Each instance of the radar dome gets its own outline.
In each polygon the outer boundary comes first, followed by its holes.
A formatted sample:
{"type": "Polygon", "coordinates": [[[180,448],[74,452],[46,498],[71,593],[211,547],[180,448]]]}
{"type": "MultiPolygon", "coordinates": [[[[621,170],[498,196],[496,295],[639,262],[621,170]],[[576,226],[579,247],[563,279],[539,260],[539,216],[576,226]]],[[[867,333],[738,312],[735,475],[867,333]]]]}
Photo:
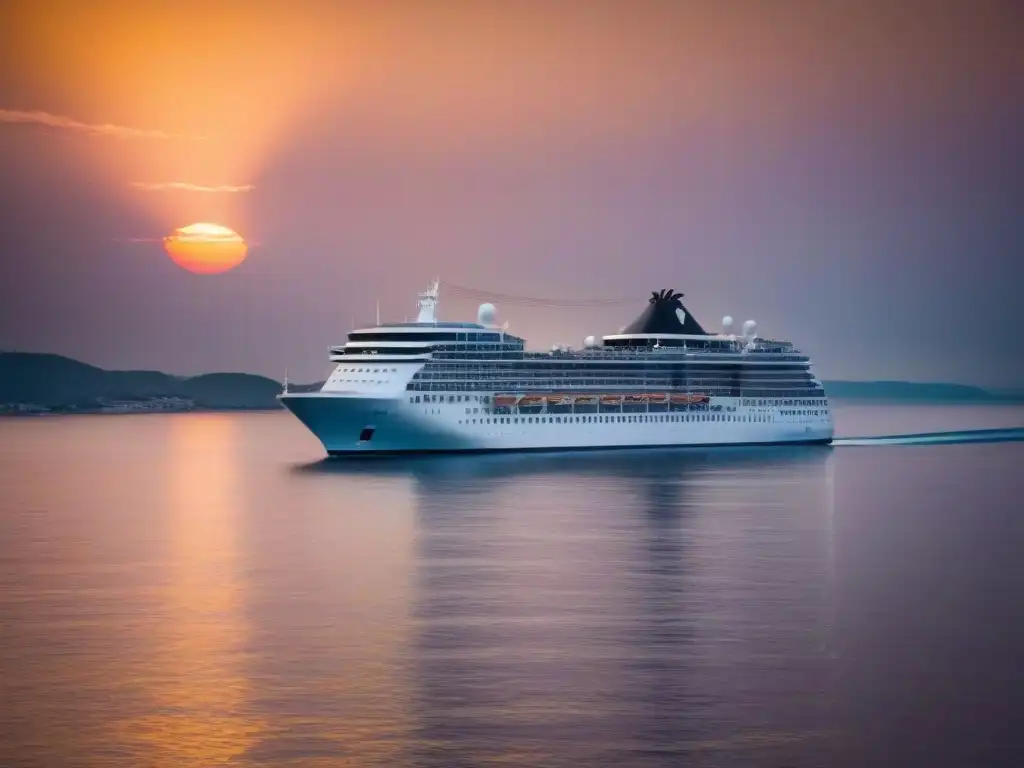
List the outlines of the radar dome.
{"type": "Polygon", "coordinates": [[[594,348],[596,345],[596,339],[594,335],[590,335],[584,338],[584,344],[585,348],[594,348]]]}
{"type": "Polygon", "coordinates": [[[496,317],[496,307],[490,303],[484,303],[479,306],[478,313],[478,324],[486,326],[490,326],[494,325],[496,317]]]}
{"type": "Polygon", "coordinates": [[[757,323],[753,320],[746,320],[743,325],[743,335],[746,337],[754,337],[756,334],[757,323]]]}
{"type": "Polygon", "coordinates": [[[727,315],[722,318],[722,323],[724,331],[728,334],[732,329],[733,323],[734,321],[732,317],[727,315]]]}

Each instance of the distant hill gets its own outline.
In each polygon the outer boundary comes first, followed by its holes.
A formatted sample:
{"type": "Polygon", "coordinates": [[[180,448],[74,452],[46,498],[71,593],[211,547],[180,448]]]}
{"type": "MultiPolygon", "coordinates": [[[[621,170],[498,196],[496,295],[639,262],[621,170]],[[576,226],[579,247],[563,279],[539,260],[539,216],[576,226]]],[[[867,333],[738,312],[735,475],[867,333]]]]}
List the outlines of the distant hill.
{"type": "Polygon", "coordinates": [[[840,399],[947,402],[1002,402],[1023,400],[1021,396],[1008,392],[995,392],[973,386],[948,383],[928,383],[893,381],[824,381],[824,386],[829,398],[840,399]]]}
{"type": "MultiPolygon", "coordinates": [[[[212,409],[275,409],[281,407],[276,397],[282,390],[282,384],[267,377],[242,373],[214,373],[191,377],[179,377],[155,371],[109,371],[59,355],[11,352],[0,354],[0,412],[67,411],[83,412],[212,409]]],[[[919,402],[1024,402],[1024,392],[1001,391],[997,392],[960,384],[883,381],[829,381],[824,384],[830,398],[844,400],[919,402]]],[[[289,386],[292,391],[316,391],[323,382],[289,386]]]]}
{"type": "Polygon", "coordinates": [[[275,397],[283,389],[280,383],[265,377],[241,373],[216,373],[187,378],[154,371],[107,371],[57,354],[0,353],[0,409],[78,411],[115,410],[260,409],[281,407],[275,397]]]}

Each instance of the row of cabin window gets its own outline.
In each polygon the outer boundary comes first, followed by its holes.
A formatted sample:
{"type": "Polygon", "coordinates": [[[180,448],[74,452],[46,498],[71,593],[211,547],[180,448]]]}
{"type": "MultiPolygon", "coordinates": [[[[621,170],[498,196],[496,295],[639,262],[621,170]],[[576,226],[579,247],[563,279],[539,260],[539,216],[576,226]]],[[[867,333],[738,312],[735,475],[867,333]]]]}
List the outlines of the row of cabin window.
{"type": "Polygon", "coordinates": [[[809,399],[784,399],[782,403],[773,402],[768,399],[743,399],[741,405],[748,406],[818,406],[827,405],[827,400],[823,398],[813,398],[809,399]]]}
{"type": "Polygon", "coordinates": [[[347,339],[351,342],[438,342],[454,344],[469,342],[486,342],[515,344],[522,345],[525,341],[511,334],[501,334],[493,332],[449,332],[388,332],[350,333],[347,339]]]}
{"type": "MultiPolygon", "coordinates": [[[[705,357],[742,360],[752,353],[729,350],[711,350],[700,348],[663,348],[655,352],[648,348],[619,347],[612,349],[605,347],[599,347],[588,350],[573,350],[558,352],[524,352],[524,358],[536,360],[546,359],[556,361],[567,358],[580,360],[613,359],[618,358],[660,360],[681,360],[692,361],[696,358],[705,357]]],[[[780,360],[807,360],[807,355],[799,350],[758,350],[763,355],[768,355],[780,360]]]]}
{"type": "MultiPolygon", "coordinates": [[[[824,392],[819,388],[805,388],[801,387],[766,389],[737,388],[725,386],[709,386],[700,388],[702,394],[719,397],[744,397],[745,402],[753,403],[754,398],[767,405],[779,406],[781,400],[793,400],[795,394],[806,394],[812,396],[820,396],[824,392]]],[[[406,385],[407,391],[430,392],[436,391],[445,392],[462,389],[470,391],[480,389],[479,384],[427,383],[413,381],[406,385]]],[[[554,388],[575,389],[579,386],[579,382],[565,383],[560,387],[554,382],[548,387],[531,390],[541,392],[554,388]]],[[[498,389],[526,392],[532,391],[521,381],[518,386],[514,383],[498,389]]],[[[440,402],[444,402],[444,395],[440,395],[440,402]]],[[[593,394],[595,393],[577,392],[577,394],[593,394]]]]}
{"type": "Polygon", "coordinates": [[[582,374],[571,374],[567,372],[546,372],[534,374],[529,372],[499,372],[459,371],[440,372],[433,370],[421,370],[412,377],[411,381],[450,381],[454,383],[477,382],[484,388],[501,389],[511,385],[504,383],[525,381],[534,386],[540,386],[550,383],[576,382],[575,386],[591,385],[612,382],[622,382],[631,386],[648,382],[666,386],[680,387],[702,385],[713,385],[754,387],[794,382],[803,384],[814,383],[813,375],[808,371],[774,372],[758,376],[750,375],[732,376],[709,372],[694,372],[689,374],[666,371],[610,372],[589,372],[582,374]]]}
{"type": "MultiPolygon", "coordinates": [[[[437,353],[435,346],[427,344],[407,347],[358,347],[346,346],[340,353],[347,356],[368,355],[419,355],[433,352],[435,358],[451,357],[455,359],[464,359],[468,356],[471,357],[476,354],[482,355],[486,354],[490,358],[495,357],[494,350],[499,349],[507,350],[507,355],[516,355],[518,348],[514,345],[503,345],[495,343],[488,345],[457,345],[463,351],[456,354],[447,355],[437,353]]],[[[515,356],[509,359],[517,359],[515,356]]]]}
{"type": "MultiPolygon", "coordinates": [[[[388,373],[389,368],[369,368],[341,367],[332,374],[327,383],[332,384],[382,384],[387,382],[383,379],[378,379],[356,378],[353,374],[388,373]]],[[[390,368],[391,373],[397,372],[397,368],[390,368]]]]}
{"type": "MultiPolygon", "coordinates": [[[[798,405],[809,406],[822,406],[827,405],[827,400],[823,398],[801,399],[785,399],[780,403],[775,399],[766,398],[762,399],[744,398],[740,405],[752,407],[770,407],[798,405]]],[[[422,402],[427,403],[442,403],[481,402],[486,404],[490,402],[490,397],[485,395],[461,395],[453,394],[447,395],[447,402],[444,395],[431,395],[417,395],[409,397],[409,402],[415,404],[422,402]]]]}
{"type": "Polygon", "coordinates": [[[497,417],[459,420],[458,424],[559,424],[582,423],[670,423],[697,422],[723,422],[770,423],[774,421],[773,414],[688,413],[684,414],[642,414],[624,415],[542,416],[497,417]]]}
{"type": "Polygon", "coordinates": [[[578,373],[566,371],[483,371],[470,369],[445,371],[432,368],[425,368],[414,375],[414,380],[442,380],[487,382],[513,380],[530,380],[536,382],[563,380],[586,382],[608,380],[676,382],[680,383],[705,381],[747,385],[788,381],[813,381],[813,374],[807,370],[799,370],[758,373],[739,373],[708,371],[639,370],[635,371],[590,371],[578,373]]]}
{"type": "Polygon", "coordinates": [[[725,396],[748,398],[825,398],[824,389],[812,382],[797,381],[763,382],[756,384],[739,385],[711,380],[704,380],[682,383],[647,380],[632,380],[610,379],[580,381],[576,380],[555,379],[543,381],[526,381],[506,380],[494,382],[445,380],[441,381],[415,380],[407,382],[406,388],[410,390],[463,392],[470,391],[520,392],[532,394],[555,391],[562,393],[588,394],[619,391],[631,393],[637,391],[680,394],[717,392],[725,396]]]}
{"type": "Polygon", "coordinates": [[[760,364],[749,364],[740,360],[733,362],[718,360],[701,361],[681,360],[614,361],[610,360],[568,362],[564,361],[538,361],[517,359],[506,361],[498,360],[487,366],[488,361],[436,355],[425,366],[424,371],[470,371],[482,374],[493,374],[502,372],[531,373],[539,375],[552,375],[560,372],[615,373],[641,373],[645,372],[684,373],[695,372],[722,375],[735,375],[740,372],[752,375],[778,371],[789,372],[810,370],[809,361],[783,361],[760,364]]]}
{"type": "MultiPolygon", "coordinates": [[[[490,397],[485,395],[448,395],[446,402],[445,395],[422,395],[422,402],[427,403],[438,403],[475,402],[490,403],[490,397]]],[[[417,395],[409,398],[409,403],[421,403],[421,396],[417,395]]]]}
{"type": "MultiPolygon", "coordinates": [[[[622,353],[611,353],[602,355],[578,354],[530,353],[516,347],[511,349],[496,345],[475,346],[471,352],[469,348],[461,351],[454,351],[451,345],[440,346],[434,345],[432,349],[434,360],[464,360],[473,364],[518,362],[533,366],[542,363],[551,366],[591,367],[605,363],[626,365],[644,361],[660,364],[666,364],[674,362],[685,363],[702,363],[691,354],[678,354],[668,353],[655,357],[622,353]]],[[[773,355],[773,361],[809,364],[810,360],[806,355],[773,355]]],[[[713,358],[707,362],[728,362],[734,360],[736,364],[744,364],[743,358],[713,358]]],[[[758,367],[770,365],[765,363],[758,367]]]]}

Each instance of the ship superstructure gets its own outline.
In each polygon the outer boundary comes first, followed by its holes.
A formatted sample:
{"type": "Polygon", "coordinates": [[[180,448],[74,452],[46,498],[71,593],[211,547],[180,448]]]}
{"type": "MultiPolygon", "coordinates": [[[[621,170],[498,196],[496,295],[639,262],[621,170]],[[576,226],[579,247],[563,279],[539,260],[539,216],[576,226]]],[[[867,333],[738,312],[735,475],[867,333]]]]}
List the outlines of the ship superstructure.
{"type": "Polygon", "coordinates": [[[329,349],[334,368],[319,392],[283,393],[279,399],[318,437],[330,455],[448,451],[557,449],[793,443],[828,443],[833,436],[833,422],[825,389],[813,373],[809,358],[789,342],[761,339],[752,320],[734,335],[730,317],[723,320],[724,333],[709,334],[684,307],[681,294],[669,289],[654,292],[639,317],[617,334],[587,338],[581,350],[557,347],[545,352],[527,352],[524,340],[495,325],[494,305],[481,304],[476,322],[444,322],[437,319],[439,287],[437,282],[419,296],[419,312],[415,322],[378,324],[349,332],[347,344],[329,349]]]}

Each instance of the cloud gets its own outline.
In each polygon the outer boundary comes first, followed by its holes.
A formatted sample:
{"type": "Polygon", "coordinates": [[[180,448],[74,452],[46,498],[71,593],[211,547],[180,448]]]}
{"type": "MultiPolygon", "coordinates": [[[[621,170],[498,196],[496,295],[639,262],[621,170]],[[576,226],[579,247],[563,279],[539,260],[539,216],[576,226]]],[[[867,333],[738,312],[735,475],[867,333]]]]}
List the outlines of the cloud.
{"type": "Polygon", "coordinates": [[[0,109],[0,123],[19,124],[31,124],[82,132],[92,135],[126,139],[139,138],[164,139],[201,139],[204,137],[189,137],[157,130],[145,129],[109,124],[93,124],[85,123],[63,116],[40,111],[25,111],[0,109]]]}
{"type": "MultiPolygon", "coordinates": [[[[160,236],[158,237],[119,237],[113,238],[113,243],[121,245],[164,244],[169,236],[160,236]]],[[[246,245],[251,249],[261,247],[262,243],[259,241],[252,241],[246,240],[246,245]]]]}
{"type": "Polygon", "coordinates": [[[253,190],[254,186],[250,184],[244,185],[217,185],[211,186],[195,184],[184,182],[132,182],[130,186],[136,189],[153,192],[164,191],[181,191],[215,193],[245,193],[253,190]]]}

